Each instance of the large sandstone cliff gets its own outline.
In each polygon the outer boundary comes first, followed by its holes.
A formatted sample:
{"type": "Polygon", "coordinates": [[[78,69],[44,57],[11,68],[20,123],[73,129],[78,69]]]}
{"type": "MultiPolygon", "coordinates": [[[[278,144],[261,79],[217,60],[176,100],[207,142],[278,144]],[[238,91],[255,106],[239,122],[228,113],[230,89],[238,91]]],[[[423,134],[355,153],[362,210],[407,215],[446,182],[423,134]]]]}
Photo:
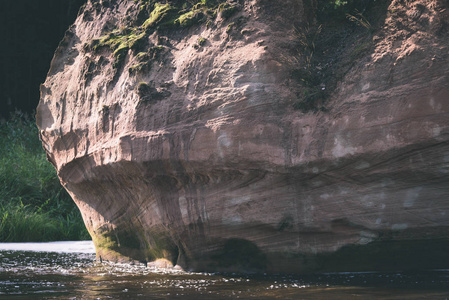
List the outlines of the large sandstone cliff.
{"type": "Polygon", "coordinates": [[[44,147],[62,182],[77,203],[101,259],[151,262],[161,258],[190,270],[229,270],[275,272],[423,268],[449,267],[447,252],[449,248],[449,53],[447,0],[381,1],[375,12],[377,23],[366,24],[361,16],[352,20],[363,27],[352,30],[353,36],[326,43],[348,31],[322,29],[315,13],[316,3],[301,0],[275,1],[259,0],[229,1],[227,5],[206,1],[194,7],[187,1],[168,2],[121,0],[90,0],[82,10],[57,50],[46,81],[42,86],[37,118],[44,147]],[[323,39],[319,51],[315,47],[315,36],[323,39]]]}

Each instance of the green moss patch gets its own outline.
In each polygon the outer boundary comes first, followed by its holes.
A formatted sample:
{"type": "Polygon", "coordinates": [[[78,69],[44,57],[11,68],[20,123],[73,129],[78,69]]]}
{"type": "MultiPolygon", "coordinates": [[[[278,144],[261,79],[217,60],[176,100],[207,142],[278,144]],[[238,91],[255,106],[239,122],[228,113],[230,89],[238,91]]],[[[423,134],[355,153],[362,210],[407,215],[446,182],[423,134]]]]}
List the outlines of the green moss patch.
{"type": "Polygon", "coordinates": [[[209,18],[215,18],[218,12],[226,19],[232,16],[238,9],[236,6],[233,6],[223,1],[210,1],[203,0],[198,2],[194,5],[190,2],[179,3],[183,1],[170,1],[164,4],[157,2],[158,3],[147,2],[147,6],[143,5],[141,7],[141,11],[149,10],[147,8],[151,6],[153,7],[149,16],[142,25],[145,30],[149,30],[153,28],[164,28],[179,27],[183,28],[202,23],[209,18]]]}
{"type": "MultiPolygon", "coordinates": [[[[237,7],[229,4],[222,0],[210,0],[190,1],[166,1],[144,0],[135,0],[136,5],[138,5],[138,11],[136,15],[128,20],[129,27],[117,29],[99,38],[92,40],[90,44],[85,45],[84,50],[97,52],[101,49],[108,48],[113,52],[115,69],[121,68],[130,50],[137,53],[146,47],[148,36],[158,29],[185,28],[210,21],[219,13],[225,18],[231,17],[238,9],[237,7]]],[[[136,73],[148,69],[149,63],[138,58],[138,62],[129,68],[130,73],[136,73]]],[[[148,53],[148,59],[155,59],[153,53],[148,53]]]]}
{"type": "Polygon", "coordinates": [[[204,19],[205,16],[201,10],[197,9],[198,10],[193,10],[183,14],[178,17],[174,22],[174,24],[180,27],[189,27],[196,24],[200,23],[200,21],[204,19]]]}
{"type": "Polygon", "coordinates": [[[200,46],[200,47],[204,46],[207,40],[205,38],[201,37],[200,37],[197,42],[198,46],[200,46]]]}
{"type": "Polygon", "coordinates": [[[236,6],[233,6],[227,3],[221,3],[218,7],[218,11],[222,17],[222,18],[227,19],[237,12],[237,10],[238,10],[236,6]]]}
{"type": "Polygon", "coordinates": [[[179,253],[178,247],[174,244],[172,240],[164,234],[155,232],[150,233],[151,238],[147,236],[145,240],[146,244],[145,252],[146,260],[149,261],[154,261],[158,259],[166,259],[170,261],[175,265],[178,258],[179,253]]]}
{"type": "Polygon", "coordinates": [[[117,30],[110,33],[92,41],[90,46],[94,52],[98,51],[102,48],[108,48],[113,51],[114,60],[114,68],[120,68],[129,50],[137,51],[144,47],[147,36],[146,33],[138,29],[133,29],[131,30],[117,30]]]}
{"type": "Polygon", "coordinates": [[[154,4],[154,8],[149,17],[143,24],[142,26],[147,30],[156,26],[156,25],[165,26],[163,25],[168,26],[173,24],[174,23],[173,19],[179,11],[173,6],[169,3],[164,4],[158,3],[154,4]]]}
{"type": "Polygon", "coordinates": [[[156,46],[154,47],[149,48],[147,52],[141,52],[136,55],[135,59],[136,63],[129,68],[128,71],[133,74],[142,72],[147,71],[151,69],[151,65],[153,61],[160,59],[162,53],[167,49],[163,46],[156,46]]]}
{"type": "Polygon", "coordinates": [[[93,236],[93,241],[96,247],[101,249],[116,250],[118,249],[118,242],[116,236],[111,232],[113,231],[103,228],[97,230],[93,236]]]}

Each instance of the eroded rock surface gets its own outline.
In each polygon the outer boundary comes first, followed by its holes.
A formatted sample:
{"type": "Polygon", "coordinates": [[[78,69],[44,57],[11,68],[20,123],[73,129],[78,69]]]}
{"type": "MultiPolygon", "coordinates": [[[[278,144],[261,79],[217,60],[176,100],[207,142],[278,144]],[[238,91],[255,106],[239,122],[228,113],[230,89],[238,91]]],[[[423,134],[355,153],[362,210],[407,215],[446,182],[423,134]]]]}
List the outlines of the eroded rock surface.
{"type": "MultiPolygon", "coordinates": [[[[37,110],[37,121],[44,147],[62,182],[80,209],[101,259],[149,261],[163,259],[189,270],[222,271],[304,272],[418,268],[448,268],[449,190],[449,97],[448,6],[446,1],[390,1],[374,34],[368,33],[369,47],[350,60],[356,62],[339,78],[320,109],[293,109],[304,93],[304,84],[292,79],[292,66],[301,62],[296,56],[298,30],[316,22],[309,1],[251,1],[229,2],[229,15],[219,11],[217,16],[209,16],[204,6],[192,25],[182,26],[179,20],[173,27],[156,25],[153,1],[92,1],[83,8],[57,50],[46,81],[41,88],[41,100],[37,110]],[[117,36],[123,40],[117,45],[105,45],[117,36]]],[[[350,57],[357,45],[339,55],[350,57]]],[[[322,91],[328,87],[319,82],[322,91]]]]}

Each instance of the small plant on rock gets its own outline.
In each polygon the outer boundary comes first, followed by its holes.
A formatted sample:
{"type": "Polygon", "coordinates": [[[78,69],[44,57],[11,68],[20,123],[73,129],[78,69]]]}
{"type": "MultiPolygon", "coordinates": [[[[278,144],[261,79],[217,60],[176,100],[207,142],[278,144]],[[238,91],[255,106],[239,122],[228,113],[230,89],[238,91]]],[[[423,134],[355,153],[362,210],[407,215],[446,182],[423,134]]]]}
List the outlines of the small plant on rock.
{"type": "Polygon", "coordinates": [[[197,42],[198,45],[200,46],[204,46],[207,40],[205,38],[201,37],[200,37],[197,42]]]}

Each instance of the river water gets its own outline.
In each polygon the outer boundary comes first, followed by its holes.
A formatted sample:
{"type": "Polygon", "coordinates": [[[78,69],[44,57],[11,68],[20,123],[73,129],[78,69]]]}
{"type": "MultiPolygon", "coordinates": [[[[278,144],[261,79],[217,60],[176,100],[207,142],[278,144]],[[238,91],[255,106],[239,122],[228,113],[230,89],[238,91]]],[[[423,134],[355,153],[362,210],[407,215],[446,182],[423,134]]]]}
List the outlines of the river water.
{"type": "Polygon", "coordinates": [[[128,265],[96,262],[92,242],[59,242],[57,243],[9,244],[0,244],[0,299],[176,299],[449,299],[449,270],[438,270],[414,272],[377,273],[379,272],[321,274],[309,276],[265,275],[222,274],[184,272],[177,270],[165,270],[136,265],[128,265]]]}

